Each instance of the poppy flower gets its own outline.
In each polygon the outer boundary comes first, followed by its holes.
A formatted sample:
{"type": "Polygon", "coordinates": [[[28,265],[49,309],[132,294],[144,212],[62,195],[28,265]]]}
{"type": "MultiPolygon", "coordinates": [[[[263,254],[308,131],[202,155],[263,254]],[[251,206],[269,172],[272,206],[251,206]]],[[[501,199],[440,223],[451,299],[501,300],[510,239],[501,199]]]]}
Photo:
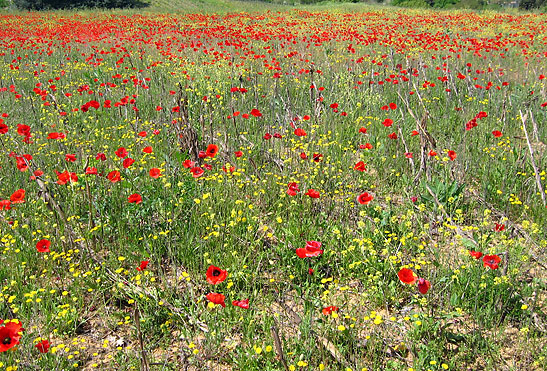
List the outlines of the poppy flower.
{"type": "Polygon", "coordinates": [[[107,176],[107,178],[110,182],[115,183],[121,181],[120,172],[115,170],[116,171],[111,171],[107,176]]]}
{"type": "Polygon", "coordinates": [[[183,167],[187,168],[191,168],[193,167],[195,163],[189,159],[186,160],[182,163],[183,167]]]}
{"type": "Polygon", "coordinates": [[[300,158],[304,160],[308,158],[307,157],[306,153],[302,152],[300,154],[300,158]]]}
{"type": "Polygon", "coordinates": [[[294,134],[297,136],[302,137],[307,135],[307,134],[302,128],[298,128],[294,130],[294,134]]]}
{"type": "Polygon", "coordinates": [[[362,205],[366,205],[371,201],[372,201],[374,197],[366,192],[365,192],[358,196],[357,201],[362,205]]]}
{"type": "Polygon", "coordinates": [[[384,120],[382,124],[386,127],[391,127],[393,124],[393,120],[388,118],[384,120]]]}
{"type": "Polygon", "coordinates": [[[87,167],[85,171],[86,174],[90,175],[94,175],[98,174],[98,172],[97,168],[93,167],[87,167]]]}
{"type": "Polygon", "coordinates": [[[310,189],[304,194],[307,195],[311,198],[315,198],[314,199],[321,197],[320,196],[319,192],[313,189],[310,189]]]}
{"type": "Polygon", "coordinates": [[[339,310],[339,308],[335,306],[330,306],[322,309],[322,314],[325,315],[329,315],[333,312],[335,312],[339,310]]]}
{"type": "Polygon", "coordinates": [[[272,135],[270,133],[266,133],[263,137],[263,139],[268,140],[272,138],[272,135]]]}
{"type": "Polygon", "coordinates": [[[419,132],[415,130],[414,129],[411,133],[411,136],[414,136],[419,135],[419,132]]]}
{"type": "Polygon", "coordinates": [[[22,136],[29,137],[31,136],[31,130],[29,126],[24,124],[18,124],[18,126],[17,133],[22,136]]]}
{"type": "Polygon", "coordinates": [[[366,165],[363,161],[359,161],[359,162],[355,164],[354,169],[361,172],[366,171],[366,165]]]}
{"type": "Polygon", "coordinates": [[[252,109],[250,113],[252,116],[257,117],[261,117],[262,115],[262,113],[257,109],[252,109]]]}
{"type": "Polygon", "coordinates": [[[139,266],[135,269],[138,271],[143,271],[148,266],[149,262],[150,261],[141,261],[139,266]]]}
{"type": "Polygon", "coordinates": [[[400,280],[400,281],[406,284],[413,284],[415,283],[417,279],[412,270],[407,268],[403,268],[398,272],[398,276],[400,280]]]}
{"type": "Polygon", "coordinates": [[[435,151],[431,150],[430,149],[429,156],[433,157],[438,155],[437,154],[435,151]]]}
{"type": "Polygon", "coordinates": [[[76,160],[76,155],[74,154],[66,154],[65,156],[65,160],[68,162],[75,162],[76,160]]]}
{"type": "Polygon", "coordinates": [[[297,256],[301,258],[314,257],[318,256],[322,254],[323,254],[323,250],[320,249],[322,243],[317,241],[307,241],[305,248],[297,248],[296,251],[297,256]]]}
{"type": "Polygon", "coordinates": [[[10,202],[14,204],[23,203],[25,202],[24,198],[25,198],[26,191],[24,189],[20,189],[16,191],[10,196],[10,202]]]}
{"type": "Polygon", "coordinates": [[[147,132],[146,131],[142,131],[138,133],[138,136],[142,137],[146,137],[147,136],[147,132]]]}
{"type": "Polygon", "coordinates": [[[472,257],[476,259],[480,259],[483,255],[483,253],[478,251],[474,251],[470,250],[469,252],[472,257]]]}
{"type": "Polygon", "coordinates": [[[424,279],[425,278],[420,278],[419,277],[417,287],[418,285],[418,291],[419,289],[420,293],[425,295],[427,293],[431,286],[430,282],[424,279]]]}
{"type": "Polygon", "coordinates": [[[287,194],[291,196],[295,196],[300,190],[297,183],[293,182],[292,182],[288,184],[287,194]]]}
{"type": "Polygon", "coordinates": [[[142,198],[140,194],[136,193],[131,195],[128,197],[129,204],[130,203],[140,204],[142,202],[142,198]]]}
{"type": "Polygon", "coordinates": [[[0,203],[0,210],[10,210],[11,208],[11,201],[9,200],[1,200],[0,203]]]}
{"type": "Polygon", "coordinates": [[[116,156],[120,157],[118,158],[123,158],[127,157],[128,153],[126,149],[124,147],[120,147],[119,149],[115,151],[116,156]]]}
{"type": "Polygon", "coordinates": [[[156,168],[151,168],[149,172],[150,177],[154,178],[155,179],[159,178],[162,175],[160,170],[156,168]]]}
{"type": "Polygon", "coordinates": [[[363,127],[362,126],[359,130],[359,133],[366,134],[367,132],[367,128],[363,127]]]}
{"type": "Polygon", "coordinates": [[[396,133],[394,132],[390,134],[389,133],[388,137],[393,140],[399,139],[398,138],[398,137],[396,133]]]}
{"type": "Polygon", "coordinates": [[[35,345],[35,348],[41,353],[47,353],[49,350],[50,346],[50,342],[47,340],[43,340],[41,341],[35,345]]]}
{"type": "Polygon", "coordinates": [[[204,170],[200,167],[194,167],[190,169],[190,171],[192,174],[192,175],[194,178],[198,178],[204,174],[204,170]]]}
{"type": "Polygon", "coordinates": [[[218,146],[214,144],[209,144],[207,148],[206,153],[208,157],[214,158],[218,152],[218,146]]]}
{"type": "Polygon", "coordinates": [[[212,165],[205,163],[207,164],[203,164],[203,168],[207,170],[212,170],[212,165]]]}
{"type": "Polygon", "coordinates": [[[397,104],[395,103],[389,103],[389,107],[392,111],[393,110],[397,109],[397,104]]]}
{"type": "Polygon", "coordinates": [[[206,299],[214,304],[219,304],[223,307],[227,306],[226,305],[224,301],[225,300],[225,296],[223,294],[215,293],[210,293],[206,295],[206,299]]]}
{"type": "Polygon", "coordinates": [[[282,137],[282,136],[281,134],[276,132],[277,133],[274,133],[273,137],[279,139],[283,138],[282,137]]]}
{"type": "Polygon", "coordinates": [[[505,226],[506,225],[502,224],[495,223],[494,231],[499,232],[501,232],[505,230],[505,226]]]}
{"type": "Polygon", "coordinates": [[[204,151],[199,151],[198,156],[201,159],[205,158],[206,156],[207,158],[207,153],[204,151]]]}
{"type": "Polygon", "coordinates": [[[312,159],[316,162],[320,162],[323,156],[323,154],[318,153],[314,153],[312,159]]]}
{"type": "Polygon", "coordinates": [[[235,157],[240,158],[238,157],[242,157],[243,153],[242,151],[235,151],[234,153],[235,157]]]}
{"type": "Polygon", "coordinates": [[[311,117],[308,115],[304,115],[302,118],[303,122],[304,121],[310,120],[311,117]]]}
{"type": "Polygon", "coordinates": [[[456,159],[457,155],[455,151],[451,150],[449,152],[448,150],[448,155],[451,161],[454,161],[456,159]]]}
{"type": "Polygon", "coordinates": [[[405,152],[405,157],[411,159],[409,158],[413,158],[413,153],[411,152],[405,152]]]}
{"type": "Polygon", "coordinates": [[[96,156],[96,160],[105,161],[106,161],[106,155],[103,153],[98,153],[96,156]]]}
{"type": "Polygon", "coordinates": [[[144,153],[151,154],[153,152],[153,148],[150,146],[148,146],[144,148],[143,151],[144,153]]]}
{"type": "Polygon", "coordinates": [[[125,160],[124,158],[123,164],[122,162],[123,167],[127,169],[128,168],[135,162],[135,160],[131,158],[126,158],[125,160]]]}
{"type": "Polygon", "coordinates": [[[13,321],[4,324],[4,326],[0,327],[0,352],[4,352],[14,347],[19,344],[20,339],[24,330],[22,327],[21,322],[17,321],[17,323],[13,321]]]}
{"type": "Polygon", "coordinates": [[[41,239],[43,240],[38,241],[36,245],[36,247],[37,251],[42,253],[49,252],[50,252],[50,247],[51,243],[50,241],[46,239],[41,239]]]}
{"type": "Polygon", "coordinates": [[[497,269],[499,266],[500,261],[501,263],[501,258],[497,255],[485,255],[483,258],[483,265],[484,267],[488,267],[493,270],[497,269]]]}
{"type": "Polygon", "coordinates": [[[495,130],[493,131],[492,132],[493,136],[497,138],[501,137],[502,136],[504,135],[500,132],[501,131],[495,130]]]}
{"type": "Polygon", "coordinates": [[[6,124],[0,123],[0,134],[6,134],[8,132],[9,128],[6,124]]]}
{"type": "Polygon", "coordinates": [[[212,265],[210,265],[206,273],[206,278],[207,282],[213,285],[219,284],[220,283],[224,281],[227,277],[227,271],[212,265]]]}
{"type": "Polygon", "coordinates": [[[245,299],[243,300],[236,300],[232,301],[232,305],[235,306],[245,309],[248,309],[249,307],[249,299],[245,299]]]}

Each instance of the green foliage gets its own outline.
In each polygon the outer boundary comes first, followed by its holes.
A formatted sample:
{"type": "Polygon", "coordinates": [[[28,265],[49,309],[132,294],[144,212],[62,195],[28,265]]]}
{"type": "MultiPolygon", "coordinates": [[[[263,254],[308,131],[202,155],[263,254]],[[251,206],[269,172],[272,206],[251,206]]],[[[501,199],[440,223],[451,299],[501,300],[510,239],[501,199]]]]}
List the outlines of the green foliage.
{"type": "MultiPolygon", "coordinates": [[[[141,8],[146,6],[149,4],[141,0],[13,0],[14,4],[17,8],[25,10],[61,9],[81,8],[92,7],[117,8],[141,8]]],[[[6,0],[0,0],[0,5],[1,7],[1,2],[6,0]]]]}
{"type": "Polygon", "coordinates": [[[522,0],[519,4],[519,8],[525,10],[538,9],[547,7],[547,0],[522,0]]]}
{"type": "Polygon", "coordinates": [[[0,0],[0,8],[5,7],[7,7],[9,4],[10,3],[6,0],[0,0]]]}
{"type": "Polygon", "coordinates": [[[394,0],[392,4],[396,6],[412,8],[426,8],[431,6],[424,0],[394,0]]]}

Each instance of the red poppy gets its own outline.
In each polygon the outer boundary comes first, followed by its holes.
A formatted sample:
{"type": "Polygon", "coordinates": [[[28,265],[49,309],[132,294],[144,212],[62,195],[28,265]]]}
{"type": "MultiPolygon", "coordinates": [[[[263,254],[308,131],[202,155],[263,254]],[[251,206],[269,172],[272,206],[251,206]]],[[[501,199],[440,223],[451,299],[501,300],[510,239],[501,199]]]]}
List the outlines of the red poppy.
{"type": "Polygon", "coordinates": [[[47,139],[59,139],[59,133],[55,132],[53,132],[48,134],[47,139]]]}
{"type": "Polygon", "coordinates": [[[192,175],[194,178],[198,178],[204,174],[204,170],[200,167],[194,167],[190,169],[190,171],[192,174],[192,175]]]}
{"type": "Polygon", "coordinates": [[[287,194],[291,196],[295,196],[300,190],[297,183],[293,182],[292,182],[288,184],[287,194]]]}
{"type": "Polygon", "coordinates": [[[414,129],[411,133],[411,136],[414,136],[419,135],[419,132],[415,130],[414,129]]]}
{"type": "Polygon", "coordinates": [[[388,137],[393,140],[399,139],[398,138],[398,137],[396,133],[394,132],[390,134],[389,133],[388,137]]]}
{"type": "Polygon", "coordinates": [[[366,134],[367,132],[367,128],[363,127],[362,126],[359,130],[359,133],[366,134]]]}
{"type": "Polygon", "coordinates": [[[211,302],[215,304],[219,304],[223,307],[225,307],[226,306],[224,300],[225,300],[225,296],[223,294],[215,293],[210,293],[206,295],[206,299],[211,302]]]}
{"type": "Polygon", "coordinates": [[[314,199],[321,197],[320,196],[319,192],[313,189],[310,189],[304,194],[307,195],[311,198],[315,198],[314,199]]]}
{"type": "Polygon", "coordinates": [[[297,248],[296,251],[297,256],[301,258],[314,257],[318,256],[322,254],[323,254],[323,250],[320,249],[322,244],[321,242],[315,241],[307,241],[305,248],[297,248]]]}
{"type": "Polygon", "coordinates": [[[252,109],[250,113],[252,116],[257,117],[261,117],[262,115],[262,113],[257,109],[252,109]]]}
{"type": "Polygon", "coordinates": [[[389,108],[393,110],[397,109],[397,104],[395,103],[389,103],[389,108]]]}
{"type": "Polygon", "coordinates": [[[474,251],[470,250],[469,252],[472,257],[476,259],[480,259],[483,255],[483,253],[478,251],[474,251]]]}
{"type": "Polygon", "coordinates": [[[65,160],[68,162],[75,162],[76,160],[76,155],[74,154],[66,154],[65,156],[65,160]]]}
{"type": "Polygon", "coordinates": [[[400,281],[406,284],[413,284],[415,283],[417,279],[412,270],[407,268],[403,268],[398,272],[398,276],[400,280],[400,281]]]}
{"type": "Polygon", "coordinates": [[[359,161],[359,162],[355,164],[354,169],[361,172],[366,171],[366,165],[363,161],[359,161]]]}
{"type": "Polygon", "coordinates": [[[206,156],[207,158],[207,155],[205,151],[199,151],[198,156],[201,159],[205,158],[206,156]]]}
{"type": "Polygon", "coordinates": [[[149,172],[150,177],[154,178],[155,179],[159,178],[162,175],[160,170],[156,168],[151,168],[149,172]]]}
{"type": "Polygon", "coordinates": [[[138,133],[138,136],[142,137],[146,137],[147,136],[147,132],[146,131],[142,131],[138,133]]]}
{"type": "Polygon", "coordinates": [[[24,330],[22,327],[21,322],[15,322],[11,321],[3,325],[5,326],[0,327],[0,352],[4,352],[14,347],[19,344],[20,339],[24,330]]]}
{"type": "Polygon", "coordinates": [[[16,191],[10,196],[10,199],[11,203],[16,204],[23,203],[25,202],[24,198],[25,198],[26,191],[24,189],[20,189],[16,191]]]}
{"type": "Polygon", "coordinates": [[[242,151],[235,151],[234,153],[235,157],[240,158],[238,157],[242,157],[243,153],[242,151]]]}
{"type": "Polygon", "coordinates": [[[430,282],[426,280],[423,278],[419,278],[418,283],[418,288],[420,292],[420,293],[425,295],[427,293],[431,286],[430,282]]]}
{"type": "Polygon", "coordinates": [[[128,197],[129,204],[130,203],[140,204],[142,202],[142,198],[140,194],[136,193],[131,195],[128,197]]]}
{"type": "Polygon", "coordinates": [[[306,158],[307,160],[307,154],[306,156],[305,152],[301,152],[300,154],[300,158],[305,160],[306,158]]]}
{"type": "Polygon", "coordinates": [[[51,243],[50,241],[46,239],[41,239],[43,240],[38,241],[36,245],[36,247],[37,251],[42,253],[46,252],[50,252],[50,247],[51,243]]]}
{"type": "Polygon", "coordinates": [[[405,157],[411,159],[409,158],[413,158],[413,153],[409,152],[405,152],[405,157]]]}
{"type": "Polygon", "coordinates": [[[335,312],[339,310],[339,308],[335,306],[330,306],[322,309],[322,314],[325,315],[329,315],[333,312],[335,312]]]}
{"type": "Polygon", "coordinates": [[[212,265],[210,265],[206,273],[206,278],[207,282],[213,285],[219,284],[220,283],[224,281],[227,277],[227,271],[212,265]]]}
{"type": "Polygon", "coordinates": [[[437,154],[435,151],[431,150],[430,149],[429,156],[433,157],[438,155],[437,154]]]}
{"type": "Polygon", "coordinates": [[[0,134],[6,134],[8,132],[9,128],[8,126],[2,123],[0,123],[0,134]]]}
{"type": "Polygon", "coordinates": [[[119,149],[115,151],[116,156],[120,157],[118,158],[123,158],[127,157],[128,153],[126,149],[124,147],[120,147],[119,149]]]}
{"type": "Polygon", "coordinates": [[[312,157],[313,161],[318,162],[320,162],[323,156],[323,154],[318,153],[314,153],[312,157]]]}
{"type": "Polygon", "coordinates": [[[11,208],[11,201],[9,200],[1,200],[0,203],[0,210],[10,210],[11,208]]]}
{"type": "Polygon", "coordinates": [[[505,226],[506,225],[502,224],[495,223],[494,231],[499,232],[501,232],[505,230],[505,226]]]}
{"type": "Polygon", "coordinates": [[[451,161],[454,161],[456,159],[457,155],[455,151],[451,150],[449,152],[448,150],[448,155],[451,161]]]}
{"type": "Polygon", "coordinates": [[[115,170],[116,171],[111,171],[107,176],[107,178],[110,182],[115,183],[121,181],[120,172],[115,170]]]}
{"type": "Polygon", "coordinates": [[[187,168],[191,168],[193,167],[195,163],[189,159],[186,160],[182,163],[183,167],[187,168]]]}
{"type": "Polygon", "coordinates": [[[501,260],[501,258],[497,255],[485,255],[483,258],[483,265],[484,267],[488,267],[493,270],[497,269],[501,260]]]}
{"type": "Polygon", "coordinates": [[[232,305],[235,306],[245,309],[248,309],[249,307],[249,299],[245,299],[243,300],[236,300],[232,301],[232,305]]]}
{"type": "Polygon", "coordinates": [[[144,148],[143,151],[144,153],[151,154],[153,152],[153,148],[150,146],[148,146],[144,148]]]}
{"type": "Polygon", "coordinates": [[[41,341],[35,345],[36,349],[41,353],[47,353],[49,350],[50,346],[50,342],[47,340],[43,340],[41,341]]]}
{"type": "Polygon", "coordinates": [[[138,271],[143,271],[148,266],[149,262],[150,261],[141,261],[139,266],[135,269],[138,271]]]}
{"type": "Polygon", "coordinates": [[[263,137],[263,139],[268,140],[272,138],[272,135],[270,133],[266,133],[263,137]]]}
{"type": "Polygon", "coordinates": [[[362,205],[366,205],[371,201],[372,201],[374,197],[366,192],[365,192],[358,196],[357,201],[362,205]]]}
{"type": "Polygon", "coordinates": [[[206,153],[208,157],[214,158],[218,152],[218,146],[214,144],[209,144],[207,148],[206,153]]]}
{"type": "Polygon", "coordinates": [[[94,175],[98,174],[98,172],[97,168],[93,167],[87,167],[85,171],[85,173],[90,175],[94,175]]]}
{"type": "Polygon", "coordinates": [[[298,128],[294,130],[294,134],[297,136],[302,137],[302,136],[306,136],[307,134],[302,128],[298,128]]]}
{"type": "Polygon", "coordinates": [[[123,167],[127,169],[128,168],[135,162],[135,160],[131,158],[128,158],[124,159],[124,160],[122,164],[123,167]]]}
{"type": "Polygon", "coordinates": [[[384,120],[382,124],[386,127],[391,127],[393,124],[393,120],[388,118],[384,120]]]}
{"type": "Polygon", "coordinates": [[[96,160],[105,161],[106,161],[106,155],[103,153],[98,153],[96,156],[96,160]]]}
{"type": "Polygon", "coordinates": [[[18,124],[18,126],[17,133],[22,136],[29,137],[31,136],[31,130],[29,126],[24,124],[18,124]]]}
{"type": "Polygon", "coordinates": [[[502,136],[504,135],[500,132],[501,131],[495,130],[493,131],[492,132],[493,136],[497,138],[501,137],[502,136]]]}

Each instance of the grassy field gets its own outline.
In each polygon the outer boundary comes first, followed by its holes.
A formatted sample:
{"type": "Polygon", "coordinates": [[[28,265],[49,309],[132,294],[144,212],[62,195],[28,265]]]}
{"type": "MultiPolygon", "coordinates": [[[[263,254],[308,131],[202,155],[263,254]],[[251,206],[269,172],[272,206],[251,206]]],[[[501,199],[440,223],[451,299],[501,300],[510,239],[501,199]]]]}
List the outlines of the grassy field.
{"type": "Polygon", "coordinates": [[[526,370],[547,368],[546,251],[547,214],[545,189],[547,125],[547,15],[419,11],[357,6],[300,8],[223,2],[190,3],[157,0],[148,11],[24,13],[0,14],[0,244],[0,370],[526,370]],[[175,8],[185,15],[160,13],[175,8]]]}

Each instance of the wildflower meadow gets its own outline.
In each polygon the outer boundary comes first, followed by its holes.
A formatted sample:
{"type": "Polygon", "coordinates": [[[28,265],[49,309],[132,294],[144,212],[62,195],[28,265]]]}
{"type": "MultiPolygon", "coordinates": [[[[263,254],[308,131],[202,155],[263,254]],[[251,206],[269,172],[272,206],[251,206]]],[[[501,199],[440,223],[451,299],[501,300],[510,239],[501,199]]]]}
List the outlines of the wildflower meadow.
{"type": "Polygon", "coordinates": [[[146,10],[104,11],[3,12],[0,20],[0,370],[543,370],[547,368],[547,181],[547,14],[417,10],[365,5],[301,7],[247,3],[244,7],[190,13],[146,10]]]}

